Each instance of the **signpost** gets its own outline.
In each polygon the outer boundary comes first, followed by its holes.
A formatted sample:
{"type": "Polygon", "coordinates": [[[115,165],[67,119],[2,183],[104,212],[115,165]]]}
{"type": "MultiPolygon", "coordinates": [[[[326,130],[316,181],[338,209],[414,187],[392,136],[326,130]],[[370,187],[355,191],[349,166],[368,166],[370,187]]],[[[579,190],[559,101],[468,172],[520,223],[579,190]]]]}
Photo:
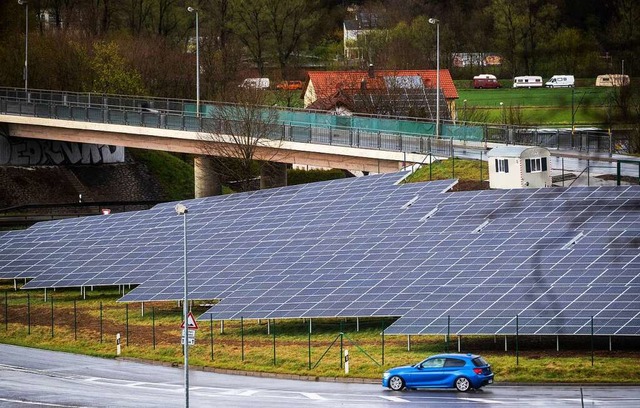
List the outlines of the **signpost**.
{"type": "Polygon", "coordinates": [[[192,313],[190,311],[187,316],[187,325],[186,329],[184,320],[181,325],[182,332],[181,341],[181,345],[185,345],[185,337],[187,342],[189,346],[195,345],[195,339],[196,329],[198,329],[197,323],[192,313]]]}

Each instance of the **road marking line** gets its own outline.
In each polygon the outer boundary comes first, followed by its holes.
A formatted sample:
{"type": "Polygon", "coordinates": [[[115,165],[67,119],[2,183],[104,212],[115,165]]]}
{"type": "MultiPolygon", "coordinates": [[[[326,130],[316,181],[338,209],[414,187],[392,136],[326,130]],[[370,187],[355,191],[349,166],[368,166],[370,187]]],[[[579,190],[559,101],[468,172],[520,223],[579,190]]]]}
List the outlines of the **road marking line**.
{"type": "Polygon", "coordinates": [[[489,399],[483,398],[476,398],[464,397],[460,397],[457,399],[470,401],[474,402],[478,402],[488,404],[505,404],[506,402],[498,400],[489,399]]]}
{"type": "Polygon", "coordinates": [[[150,384],[147,382],[132,382],[128,384],[123,384],[124,386],[129,387],[146,386],[144,385],[150,384]]]}
{"type": "Polygon", "coordinates": [[[50,407],[73,408],[81,408],[81,406],[73,405],[65,405],[49,403],[40,402],[32,401],[17,400],[5,398],[0,397],[0,401],[4,401],[5,402],[21,404],[30,405],[45,406],[50,407]]]}
{"type": "Polygon", "coordinates": [[[402,398],[391,396],[379,396],[379,397],[387,400],[393,402],[409,402],[411,401],[402,398]]]}
{"type": "Polygon", "coordinates": [[[261,391],[259,390],[247,390],[238,394],[238,395],[243,396],[251,396],[261,391]]]}
{"type": "Polygon", "coordinates": [[[315,393],[307,393],[303,392],[300,394],[312,400],[325,400],[325,398],[315,393]]]}

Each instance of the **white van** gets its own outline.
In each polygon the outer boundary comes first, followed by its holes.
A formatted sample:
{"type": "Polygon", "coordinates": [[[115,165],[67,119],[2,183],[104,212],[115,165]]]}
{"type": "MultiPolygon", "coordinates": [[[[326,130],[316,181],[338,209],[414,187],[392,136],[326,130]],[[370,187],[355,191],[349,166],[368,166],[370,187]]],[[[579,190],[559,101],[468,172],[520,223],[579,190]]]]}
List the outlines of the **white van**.
{"type": "Polygon", "coordinates": [[[575,87],[575,79],[573,75],[553,75],[545,84],[545,86],[550,88],[565,87],[575,87]]]}
{"type": "Polygon", "coordinates": [[[525,88],[542,87],[543,85],[542,76],[519,76],[514,78],[513,88],[525,88]]]}
{"type": "Polygon", "coordinates": [[[241,84],[238,86],[243,88],[264,89],[268,89],[270,86],[270,82],[269,78],[245,78],[241,84]]]}

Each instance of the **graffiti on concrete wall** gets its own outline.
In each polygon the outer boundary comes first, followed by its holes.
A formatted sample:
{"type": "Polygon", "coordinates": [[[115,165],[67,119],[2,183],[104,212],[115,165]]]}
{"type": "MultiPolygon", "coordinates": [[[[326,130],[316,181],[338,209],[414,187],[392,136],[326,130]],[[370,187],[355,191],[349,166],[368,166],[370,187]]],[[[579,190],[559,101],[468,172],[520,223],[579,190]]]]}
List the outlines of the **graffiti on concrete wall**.
{"type": "Polygon", "coordinates": [[[56,141],[8,137],[0,134],[0,165],[28,166],[41,165],[84,164],[118,163],[124,161],[124,147],[118,146],[103,145],[56,141]]]}

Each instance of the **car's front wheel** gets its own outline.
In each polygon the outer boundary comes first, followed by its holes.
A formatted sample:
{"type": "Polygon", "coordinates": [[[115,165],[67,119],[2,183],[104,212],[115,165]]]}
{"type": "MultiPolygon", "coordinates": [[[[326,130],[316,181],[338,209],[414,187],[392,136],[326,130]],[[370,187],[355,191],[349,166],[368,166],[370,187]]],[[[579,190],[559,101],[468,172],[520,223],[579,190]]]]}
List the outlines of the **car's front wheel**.
{"type": "Polygon", "coordinates": [[[458,391],[463,392],[464,392],[468,391],[471,387],[470,380],[465,377],[460,377],[456,379],[455,383],[455,387],[458,391]]]}
{"type": "Polygon", "coordinates": [[[389,388],[394,391],[399,391],[403,389],[405,385],[404,381],[401,377],[397,376],[392,376],[389,380],[389,388]]]}

